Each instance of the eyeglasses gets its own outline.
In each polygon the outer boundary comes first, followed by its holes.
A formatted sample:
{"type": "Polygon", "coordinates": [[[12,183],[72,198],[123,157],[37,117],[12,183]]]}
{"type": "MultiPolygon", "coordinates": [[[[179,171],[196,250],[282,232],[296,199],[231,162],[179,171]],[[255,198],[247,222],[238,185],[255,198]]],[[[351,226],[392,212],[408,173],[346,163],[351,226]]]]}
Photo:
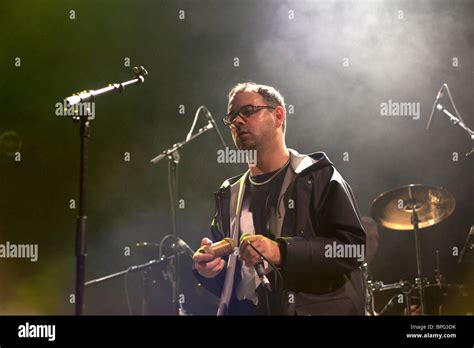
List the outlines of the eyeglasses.
{"type": "Polygon", "coordinates": [[[227,126],[230,126],[238,115],[240,115],[244,118],[250,117],[252,115],[261,110],[266,108],[269,109],[275,109],[275,107],[271,106],[263,106],[247,105],[243,105],[238,111],[232,112],[228,114],[224,117],[222,119],[223,123],[227,126]]]}

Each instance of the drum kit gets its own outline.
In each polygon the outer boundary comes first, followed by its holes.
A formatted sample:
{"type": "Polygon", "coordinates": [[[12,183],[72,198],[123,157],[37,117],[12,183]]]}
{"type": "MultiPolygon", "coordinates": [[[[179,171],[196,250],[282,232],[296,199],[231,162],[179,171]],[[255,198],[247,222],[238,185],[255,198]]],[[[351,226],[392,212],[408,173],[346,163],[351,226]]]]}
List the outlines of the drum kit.
{"type": "MultiPolygon", "coordinates": [[[[447,284],[440,272],[438,250],[436,255],[437,269],[434,282],[428,282],[424,276],[421,253],[420,230],[433,226],[447,219],[454,211],[456,203],[454,197],[444,188],[417,184],[413,184],[397,188],[381,194],[374,200],[371,206],[371,216],[379,224],[389,229],[399,231],[413,231],[416,254],[417,277],[413,283],[404,280],[391,284],[385,284],[381,281],[369,281],[367,275],[367,268],[365,268],[368,298],[366,311],[368,315],[382,315],[393,303],[394,299],[398,297],[404,305],[403,315],[427,315],[426,294],[435,290],[444,296],[454,291],[464,291],[464,286],[457,284],[447,284]],[[389,290],[394,290],[398,293],[391,298],[383,310],[378,313],[375,309],[375,294],[389,290]],[[413,304],[415,299],[417,304],[413,304]]],[[[435,312],[429,314],[444,314],[440,304],[435,312]]]]}

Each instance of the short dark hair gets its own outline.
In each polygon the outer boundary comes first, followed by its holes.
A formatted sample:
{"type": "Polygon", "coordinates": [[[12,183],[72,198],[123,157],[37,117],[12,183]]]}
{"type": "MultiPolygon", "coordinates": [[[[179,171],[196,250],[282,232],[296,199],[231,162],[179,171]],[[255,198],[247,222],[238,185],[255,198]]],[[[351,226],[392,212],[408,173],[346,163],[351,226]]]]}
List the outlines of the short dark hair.
{"type": "Polygon", "coordinates": [[[261,95],[263,98],[269,105],[274,107],[281,106],[284,110],[285,117],[282,126],[282,130],[285,134],[286,126],[286,108],[284,98],[278,90],[273,87],[252,82],[243,82],[236,85],[231,89],[228,95],[228,104],[230,104],[236,95],[243,92],[255,92],[261,95]]]}

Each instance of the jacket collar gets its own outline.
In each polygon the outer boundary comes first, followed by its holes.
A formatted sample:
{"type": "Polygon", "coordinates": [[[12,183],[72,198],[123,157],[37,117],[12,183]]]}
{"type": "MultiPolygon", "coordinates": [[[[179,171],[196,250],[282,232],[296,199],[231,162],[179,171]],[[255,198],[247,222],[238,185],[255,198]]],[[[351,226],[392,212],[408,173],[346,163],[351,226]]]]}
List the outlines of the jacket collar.
{"type": "MultiPolygon", "coordinates": [[[[332,164],[324,152],[317,152],[309,154],[299,154],[296,150],[289,148],[290,158],[290,166],[293,172],[297,175],[306,170],[310,168],[315,170],[324,167],[328,166],[332,164]]],[[[247,170],[246,172],[237,176],[228,179],[221,185],[220,190],[225,190],[230,187],[238,184],[241,180],[245,179],[246,176],[249,171],[247,170]]]]}
{"type": "Polygon", "coordinates": [[[310,167],[315,164],[319,161],[324,157],[325,157],[324,153],[319,153],[323,155],[324,156],[321,156],[315,157],[311,155],[307,155],[299,154],[296,150],[292,149],[288,149],[290,154],[290,161],[291,169],[297,174],[299,174],[304,170],[310,167]]]}

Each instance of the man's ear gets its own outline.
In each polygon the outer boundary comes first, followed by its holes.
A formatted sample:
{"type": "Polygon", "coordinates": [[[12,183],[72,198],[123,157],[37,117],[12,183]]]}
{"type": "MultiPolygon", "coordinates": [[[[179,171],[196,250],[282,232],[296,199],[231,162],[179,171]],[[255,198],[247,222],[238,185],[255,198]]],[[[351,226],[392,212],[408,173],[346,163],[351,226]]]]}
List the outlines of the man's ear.
{"type": "Polygon", "coordinates": [[[281,127],[282,127],[286,116],[283,107],[279,106],[278,105],[275,109],[275,112],[276,118],[278,122],[278,126],[281,127]]]}

